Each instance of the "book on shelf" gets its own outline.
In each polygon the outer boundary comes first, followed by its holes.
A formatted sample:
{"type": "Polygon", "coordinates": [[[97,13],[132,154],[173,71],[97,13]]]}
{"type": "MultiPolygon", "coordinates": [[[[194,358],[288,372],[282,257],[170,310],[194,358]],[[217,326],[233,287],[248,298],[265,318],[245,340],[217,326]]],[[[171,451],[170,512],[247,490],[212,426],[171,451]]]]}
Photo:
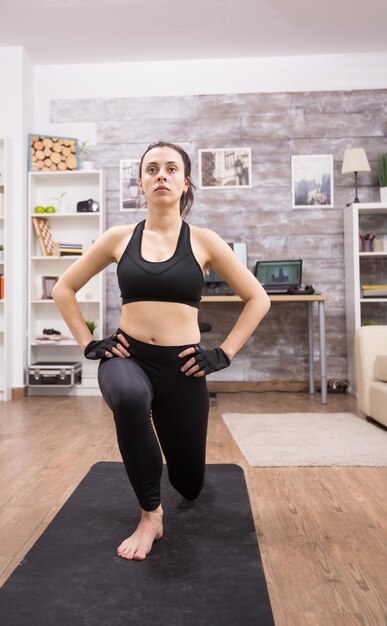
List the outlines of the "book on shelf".
{"type": "Polygon", "coordinates": [[[369,297],[369,298],[376,297],[387,297],[387,285],[361,285],[362,297],[366,298],[369,297]]]}
{"type": "Polygon", "coordinates": [[[59,243],[59,251],[61,256],[70,255],[82,255],[83,253],[83,245],[81,244],[67,243],[59,243]]]}
{"type": "Polygon", "coordinates": [[[5,278],[3,273],[2,275],[0,272],[0,300],[4,299],[5,295],[5,286],[4,282],[5,278]]]}

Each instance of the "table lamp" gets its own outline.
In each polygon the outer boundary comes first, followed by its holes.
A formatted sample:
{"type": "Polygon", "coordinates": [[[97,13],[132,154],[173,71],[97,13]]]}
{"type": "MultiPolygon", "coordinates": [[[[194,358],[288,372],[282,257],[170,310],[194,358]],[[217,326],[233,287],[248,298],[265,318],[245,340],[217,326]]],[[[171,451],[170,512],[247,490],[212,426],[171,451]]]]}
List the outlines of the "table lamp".
{"type": "Polygon", "coordinates": [[[346,149],[344,155],[342,167],[342,174],[353,173],[355,174],[355,198],[352,203],[358,203],[359,201],[357,190],[357,176],[358,172],[366,171],[370,171],[370,167],[368,162],[367,157],[363,148],[355,148],[351,149],[346,149]]]}

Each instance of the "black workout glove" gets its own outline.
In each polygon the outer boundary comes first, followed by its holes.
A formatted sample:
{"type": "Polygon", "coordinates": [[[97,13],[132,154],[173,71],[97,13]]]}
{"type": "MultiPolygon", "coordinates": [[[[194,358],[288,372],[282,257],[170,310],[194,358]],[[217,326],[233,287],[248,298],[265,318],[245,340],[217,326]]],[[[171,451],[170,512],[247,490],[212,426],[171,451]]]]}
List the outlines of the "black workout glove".
{"type": "Polygon", "coordinates": [[[199,365],[200,369],[199,371],[203,371],[206,375],[223,369],[229,366],[231,362],[230,358],[227,355],[222,348],[216,348],[212,350],[203,349],[199,346],[195,346],[195,364],[199,365]]]}
{"type": "Polygon", "coordinates": [[[112,348],[117,346],[118,343],[122,343],[117,339],[117,334],[115,333],[111,336],[98,341],[97,340],[93,340],[88,344],[84,350],[84,356],[88,359],[94,360],[99,359],[105,357],[105,352],[108,351],[112,353],[112,348]]]}

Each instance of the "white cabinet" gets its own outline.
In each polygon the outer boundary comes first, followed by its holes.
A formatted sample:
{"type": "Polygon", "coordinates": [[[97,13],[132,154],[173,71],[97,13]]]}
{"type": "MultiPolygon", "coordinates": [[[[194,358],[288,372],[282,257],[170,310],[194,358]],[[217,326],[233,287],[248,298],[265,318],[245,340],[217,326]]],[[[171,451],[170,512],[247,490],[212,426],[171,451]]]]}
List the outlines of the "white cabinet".
{"type": "MultiPolygon", "coordinates": [[[[53,241],[57,244],[70,244],[81,245],[84,253],[105,229],[104,192],[103,175],[102,171],[78,171],[74,172],[29,172],[29,265],[28,288],[29,297],[28,318],[28,365],[40,362],[69,362],[80,361],[82,365],[82,382],[69,389],[58,388],[46,386],[42,387],[28,386],[28,395],[92,395],[99,394],[97,379],[97,367],[99,362],[85,359],[58,310],[52,298],[45,297],[45,285],[49,292],[55,281],[78,257],[73,255],[62,256],[55,249],[53,255],[45,255],[41,248],[34,226],[34,218],[46,218],[53,241]],[[99,212],[76,212],[77,202],[91,199],[99,203],[99,212]],[[58,331],[67,338],[59,341],[40,339],[46,329],[58,331]],[[45,207],[50,206],[58,207],[55,213],[35,213],[35,206],[45,207]]],[[[97,340],[105,336],[105,271],[92,278],[76,295],[84,319],[93,321],[97,324],[93,335],[97,340]]]]}
{"type": "Polygon", "coordinates": [[[11,399],[11,383],[10,379],[11,371],[11,351],[9,350],[11,329],[11,316],[9,310],[10,303],[9,292],[10,283],[9,280],[9,265],[8,261],[9,257],[9,185],[8,164],[9,144],[6,138],[0,138],[0,297],[0,400],[7,400],[11,399]]]}
{"type": "Polygon", "coordinates": [[[372,294],[372,290],[363,291],[362,286],[387,286],[387,203],[354,203],[344,211],[345,276],[346,311],[347,347],[348,378],[351,392],[356,392],[356,383],[354,353],[354,336],[356,329],[362,325],[371,323],[382,324],[387,324],[387,297],[364,297],[364,293],[372,294]],[[371,250],[362,250],[360,235],[376,235],[373,241],[371,250]]]}

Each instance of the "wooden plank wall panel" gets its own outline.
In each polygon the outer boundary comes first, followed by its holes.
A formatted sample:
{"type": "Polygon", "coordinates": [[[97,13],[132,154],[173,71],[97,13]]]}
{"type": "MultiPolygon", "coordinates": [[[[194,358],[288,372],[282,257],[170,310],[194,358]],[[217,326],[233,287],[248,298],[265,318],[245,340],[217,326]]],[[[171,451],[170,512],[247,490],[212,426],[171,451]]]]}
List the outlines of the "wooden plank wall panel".
{"type": "MultiPolygon", "coordinates": [[[[320,290],[333,295],[327,306],[328,377],[346,378],[343,212],[354,196],[353,177],[340,174],[345,148],[363,146],[373,171],[359,174],[359,197],[363,202],[379,200],[377,157],[387,150],[387,89],[325,92],[225,94],[191,96],[57,100],[51,102],[51,122],[95,122],[99,141],[94,154],[96,166],[105,169],[106,177],[108,226],[139,221],[147,216],[144,210],[128,213],[119,213],[119,158],[139,158],[149,143],[158,140],[177,142],[185,148],[192,158],[193,180],[197,184],[198,148],[247,146],[252,148],[252,167],[253,185],[252,189],[198,190],[189,221],[215,230],[228,241],[245,241],[248,246],[248,264],[252,270],[258,258],[304,258],[304,284],[312,283],[320,290]],[[315,208],[291,211],[291,154],[334,154],[335,205],[333,209],[315,208]]],[[[226,375],[236,380],[307,379],[306,313],[303,306],[273,306],[269,315],[233,362],[226,375]]],[[[214,332],[203,336],[203,345],[215,346],[223,340],[241,310],[240,305],[223,306],[204,304],[199,318],[212,324],[214,332]]],[[[107,270],[108,332],[113,331],[118,323],[120,304],[114,266],[107,270]]],[[[377,320],[386,323],[385,308],[381,306],[376,314],[377,320]]],[[[370,272],[378,276],[378,264],[370,264],[370,272]]]]}

